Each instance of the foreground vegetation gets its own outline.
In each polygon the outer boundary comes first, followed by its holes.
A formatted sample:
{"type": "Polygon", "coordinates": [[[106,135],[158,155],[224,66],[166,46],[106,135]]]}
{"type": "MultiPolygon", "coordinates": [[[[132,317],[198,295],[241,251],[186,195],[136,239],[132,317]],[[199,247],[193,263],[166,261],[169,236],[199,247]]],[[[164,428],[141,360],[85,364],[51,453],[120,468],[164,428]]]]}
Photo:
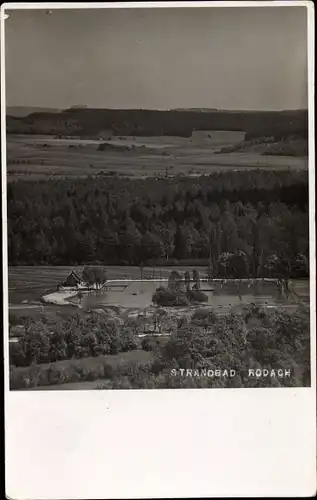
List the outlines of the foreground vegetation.
{"type": "Polygon", "coordinates": [[[18,342],[12,343],[10,350],[10,364],[17,366],[28,366],[34,364],[40,364],[68,359],[79,359],[84,357],[104,355],[130,351],[137,348],[138,344],[131,324],[122,325],[110,318],[96,313],[89,315],[78,313],[74,314],[62,314],[58,316],[48,318],[44,316],[40,319],[34,320],[27,315],[19,320],[21,328],[18,342]]]}
{"type": "Polygon", "coordinates": [[[33,323],[26,317],[23,323],[26,330],[18,343],[10,344],[10,380],[12,389],[20,389],[61,383],[105,379],[100,388],[124,389],[137,388],[245,387],[306,386],[310,384],[310,341],[308,308],[300,306],[293,312],[263,309],[251,305],[240,311],[221,316],[206,308],[196,310],[190,318],[184,318],[171,325],[171,336],[159,339],[150,336],[140,339],[136,335],[143,330],[142,320],[137,319],[129,325],[103,318],[100,314],[76,315],[57,319],[49,324],[44,319],[33,323]],[[180,376],[178,369],[217,370],[236,370],[236,377],[225,378],[180,376]],[[286,369],[291,371],[290,378],[248,378],[248,368],[286,369]],[[137,355],[133,359],[123,357],[134,351],[137,355]],[[118,355],[123,352],[123,356],[118,363],[118,355]],[[171,371],[176,369],[176,375],[171,371]]]}

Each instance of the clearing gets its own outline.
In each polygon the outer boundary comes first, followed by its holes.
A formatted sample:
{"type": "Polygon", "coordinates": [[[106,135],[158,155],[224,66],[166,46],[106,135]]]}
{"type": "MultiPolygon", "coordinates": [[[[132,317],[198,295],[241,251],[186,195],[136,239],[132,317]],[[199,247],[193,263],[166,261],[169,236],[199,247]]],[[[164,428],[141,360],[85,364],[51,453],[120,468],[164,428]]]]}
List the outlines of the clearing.
{"type": "Polygon", "coordinates": [[[7,135],[7,167],[8,181],[20,179],[27,180],[67,177],[84,177],[88,175],[121,175],[138,178],[147,177],[161,177],[181,175],[194,176],[207,175],[213,171],[217,171],[225,169],[256,169],[260,168],[289,169],[307,169],[307,158],[275,156],[264,156],[259,153],[250,152],[244,153],[214,154],[221,149],[240,143],[244,137],[244,132],[224,131],[212,131],[208,132],[194,132],[192,138],[172,137],[114,137],[107,141],[92,140],[76,138],[64,139],[58,139],[53,136],[21,135],[7,135]],[[108,146],[104,151],[98,149],[102,143],[108,146]]]}

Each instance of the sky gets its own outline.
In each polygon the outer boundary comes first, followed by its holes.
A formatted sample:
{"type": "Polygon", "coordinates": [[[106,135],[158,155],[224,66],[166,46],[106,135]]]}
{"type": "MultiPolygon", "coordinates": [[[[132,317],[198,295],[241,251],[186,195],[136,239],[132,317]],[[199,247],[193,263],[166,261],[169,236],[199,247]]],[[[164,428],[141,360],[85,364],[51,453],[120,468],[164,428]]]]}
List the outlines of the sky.
{"type": "Polygon", "coordinates": [[[149,109],[202,108],[273,110],[307,108],[307,39],[306,20],[307,12],[305,7],[199,8],[84,9],[52,10],[51,16],[44,10],[15,10],[7,11],[10,16],[5,25],[6,75],[7,106],[37,106],[64,109],[73,105],[104,108],[145,108],[149,109]]]}

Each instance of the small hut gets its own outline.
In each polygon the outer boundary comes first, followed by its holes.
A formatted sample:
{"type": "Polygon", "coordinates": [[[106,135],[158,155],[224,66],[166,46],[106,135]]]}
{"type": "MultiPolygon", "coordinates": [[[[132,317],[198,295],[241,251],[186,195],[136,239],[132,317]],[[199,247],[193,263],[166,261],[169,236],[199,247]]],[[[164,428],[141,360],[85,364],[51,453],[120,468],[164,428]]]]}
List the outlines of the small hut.
{"type": "Polygon", "coordinates": [[[75,271],[72,271],[62,284],[63,287],[77,287],[81,282],[82,281],[75,271]]]}

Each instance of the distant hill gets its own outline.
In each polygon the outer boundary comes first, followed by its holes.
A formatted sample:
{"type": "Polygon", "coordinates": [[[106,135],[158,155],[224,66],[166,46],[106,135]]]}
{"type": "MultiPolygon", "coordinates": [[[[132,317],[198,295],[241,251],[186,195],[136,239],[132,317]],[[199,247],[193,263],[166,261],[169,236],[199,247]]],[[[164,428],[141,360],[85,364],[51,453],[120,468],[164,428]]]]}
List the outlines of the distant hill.
{"type": "Polygon", "coordinates": [[[183,111],[181,112],[188,111],[205,112],[209,112],[220,111],[216,108],[175,108],[170,111],[183,111]]]}
{"type": "Polygon", "coordinates": [[[39,134],[86,137],[95,137],[105,130],[116,136],[175,136],[190,137],[193,131],[229,130],[246,132],[246,140],[264,136],[268,137],[272,136],[279,139],[290,134],[296,134],[305,138],[308,130],[308,115],[307,110],[290,111],[229,111],[221,110],[204,112],[188,110],[189,111],[130,109],[108,109],[72,108],[59,112],[46,111],[34,112],[25,116],[7,116],[7,133],[16,134],[39,134]]]}
{"type": "Polygon", "coordinates": [[[14,106],[8,106],[6,109],[6,114],[11,116],[18,117],[23,117],[27,116],[32,113],[37,112],[46,112],[57,113],[61,111],[61,110],[53,108],[34,107],[14,106]]]}

